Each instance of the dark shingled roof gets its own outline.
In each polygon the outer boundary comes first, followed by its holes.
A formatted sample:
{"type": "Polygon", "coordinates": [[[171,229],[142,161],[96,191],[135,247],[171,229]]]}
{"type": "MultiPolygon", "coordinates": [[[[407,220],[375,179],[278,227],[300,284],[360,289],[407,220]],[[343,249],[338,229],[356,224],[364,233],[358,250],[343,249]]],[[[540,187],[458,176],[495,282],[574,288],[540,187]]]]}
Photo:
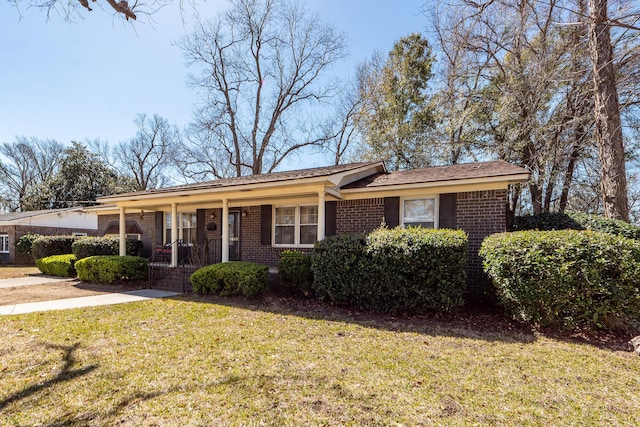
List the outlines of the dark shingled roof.
{"type": "Polygon", "coordinates": [[[408,170],[396,171],[375,174],[352,183],[342,188],[347,189],[373,188],[386,186],[458,180],[479,178],[496,177],[524,174],[529,172],[525,169],[511,164],[504,161],[490,161],[473,163],[408,170]]]}
{"type": "Polygon", "coordinates": [[[382,164],[382,162],[377,161],[373,162],[364,162],[345,164],[333,166],[287,171],[267,173],[268,174],[253,175],[231,178],[208,181],[200,183],[189,184],[124,194],[120,194],[106,197],[106,198],[136,195],[146,195],[166,193],[182,191],[219,188],[266,183],[310,178],[314,178],[342,173],[368,166],[382,164]]]}

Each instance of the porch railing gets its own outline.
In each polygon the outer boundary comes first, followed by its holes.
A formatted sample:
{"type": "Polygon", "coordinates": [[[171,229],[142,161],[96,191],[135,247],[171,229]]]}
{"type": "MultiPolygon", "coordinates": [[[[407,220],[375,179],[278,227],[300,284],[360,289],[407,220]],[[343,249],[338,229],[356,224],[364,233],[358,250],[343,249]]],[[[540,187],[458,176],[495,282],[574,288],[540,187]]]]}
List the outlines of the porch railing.
{"type": "Polygon", "coordinates": [[[183,293],[190,290],[189,276],[197,269],[206,265],[217,263],[221,262],[222,256],[221,237],[207,240],[202,244],[194,244],[186,243],[181,240],[177,240],[171,244],[154,248],[152,256],[149,263],[149,283],[151,287],[156,287],[159,281],[165,286],[173,288],[181,288],[183,293]],[[175,268],[171,266],[171,257],[174,243],[177,247],[178,255],[178,264],[175,268]]]}

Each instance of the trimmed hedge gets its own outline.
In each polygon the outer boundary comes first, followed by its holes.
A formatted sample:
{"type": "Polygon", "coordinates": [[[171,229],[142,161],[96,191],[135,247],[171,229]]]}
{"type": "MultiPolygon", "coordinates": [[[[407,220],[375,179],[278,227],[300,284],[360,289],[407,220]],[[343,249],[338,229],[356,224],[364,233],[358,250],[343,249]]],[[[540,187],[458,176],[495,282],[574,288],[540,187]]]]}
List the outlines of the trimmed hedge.
{"type": "Polygon", "coordinates": [[[268,273],[268,266],[249,262],[227,262],[210,265],[200,268],[191,275],[190,279],[194,289],[197,294],[215,294],[224,296],[231,295],[243,295],[249,297],[253,297],[262,293],[267,289],[268,273]]]}
{"type": "Polygon", "coordinates": [[[24,255],[32,256],[32,249],[33,243],[37,238],[42,237],[41,235],[32,233],[28,233],[20,237],[15,243],[15,247],[17,252],[24,255]]]}
{"type": "Polygon", "coordinates": [[[543,325],[571,328],[578,326],[613,329],[638,329],[640,316],[640,290],[638,286],[640,275],[640,242],[602,232],[566,230],[562,231],[524,231],[498,234],[487,237],[481,246],[480,255],[484,260],[484,268],[495,285],[498,302],[516,319],[543,325]]]}
{"type": "MultiPolygon", "coordinates": [[[[72,250],[77,259],[81,259],[93,256],[110,255],[119,255],[119,238],[107,237],[84,237],[75,241],[72,245],[72,250]]],[[[126,253],[130,256],[139,256],[142,249],[142,241],[130,239],[127,239],[126,244],[126,253]]]]}
{"type": "Polygon", "coordinates": [[[76,277],[76,270],[74,266],[77,258],[71,254],[65,254],[63,255],[55,255],[38,259],[36,262],[38,268],[43,274],[61,277],[76,277]]]}
{"type": "Polygon", "coordinates": [[[572,229],[575,230],[588,230],[605,232],[611,234],[626,237],[631,239],[640,240],[640,227],[635,226],[620,220],[609,219],[599,215],[581,213],[577,212],[568,212],[564,213],[545,213],[536,215],[520,216],[516,217],[514,223],[514,231],[537,230],[543,231],[572,229]]]}
{"type": "Polygon", "coordinates": [[[78,274],[78,278],[83,281],[99,283],[112,283],[118,281],[125,281],[148,280],[148,261],[144,258],[133,256],[119,256],[110,255],[106,256],[91,256],[77,261],[75,265],[78,274]]]}
{"type": "Polygon", "coordinates": [[[312,269],[314,273],[313,290],[317,295],[334,303],[352,305],[358,308],[378,312],[424,313],[429,311],[450,312],[463,305],[466,286],[466,275],[464,270],[467,252],[467,235],[461,230],[411,228],[405,229],[399,227],[392,229],[381,228],[367,235],[333,236],[316,243],[312,256],[312,269]]]}
{"type": "Polygon", "coordinates": [[[313,274],[311,270],[311,257],[308,255],[299,251],[287,250],[280,253],[280,257],[278,265],[278,275],[281,283],[284,287],[295,291],[299,291],[308,296],[311,292],[311,288],[313,281],[313,274]]]}
{"type": "Polygon", "coordinates": [[[72,236],[41,236],[33,240],[31,250],[34,259],[38,259],[56,255],[72,254],[72,243],[80,237],[72,236]]]}

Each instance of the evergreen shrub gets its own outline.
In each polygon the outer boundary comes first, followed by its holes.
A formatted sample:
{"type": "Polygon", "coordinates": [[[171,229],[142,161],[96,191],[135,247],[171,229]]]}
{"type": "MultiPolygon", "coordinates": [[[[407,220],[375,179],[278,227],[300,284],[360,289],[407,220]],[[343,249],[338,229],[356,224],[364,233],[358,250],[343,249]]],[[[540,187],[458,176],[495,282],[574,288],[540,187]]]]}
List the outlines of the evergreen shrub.
{"type": "Polygon", "coordinates": [[[313,274],[311,270],[311,257],[303,252],[292,250],[286,250],[280,253],[280,257],[278,265],[278,274],[281,284],[286,288],[294,291],[298,291],[308,296],[311,292],[311,288],[313,280],[313,274]]]}
{"type": "Polygon", "coordinates": [[[80,237],[72,236],[40,236],[32,241],[31,251],[35,260],[55,255],[72,254],[72,243],[80,237]]]}
{"type": "Polygon", "coordinates": [[[148,261],[144,258],[133,256],[127,256],[108,255],[104,256],[92,256],[78,260],[75,265],[78,274],[78,278],[85,282],[104,283],[111,283],[119,281],[133,281],[148,280],[148,261]]]}
{"type": "Polygon", "coordinates": [[[544,213],[536,215],[519,216],[515,218],[514,225],[514,231],[537,230],[542,231],[571,229],[576,230],[587,230],[605,232],[610,234],[623,236],[631,239],[640,240],[640,227],[635,226],[620,220],[609,219],[599,215],[574,212],[567,212],[565,213],[544,213]]]}
{"type": "Polygon", "coordinates": [[[568,328],[581,327],[616,329],[638,329],[640,316],[640,291],[639,287],[640,269],[640,242],[602,232],[567,230],[555,231],[524,231],[497,234],[485,238],[480,250],[484,268],[495,286],[498,302],[516,319],[546,326],[556,326],[568,328]]]}
{"type": "Polygon", "coordinates": [[[380,228],[367,235],[353,235],[333,236],[316,243],[312,255],[312,269],[314,273],[313,290],[317,295],[334,303],[352,305],[358,308],[376,312],[396,313],[450,312],[463,305],[466,286],[466,275],[464,269],[467,253],[467,235],[461,230],[411,228],[405,229],[398,227],[392,229],[380,228]]]}
{"type": "Polygon", "coordinates": [[[61,277],[75,277],[76,275],[75,265],[76,259],[74,255],[70,254],[64,254],[62,255],[54,255],[37,259],[36,264],[38,268],[43,274],[61,277]]]}
{"type": "MultiPolygon", "coordinates": [[[[109,237],[84,237],[75,241],[72,245],[73,252],[77,259],[81,259],[92,256],[107,255],[119,255],[119,238],[109,237]]],[[[130,256],[139,256],[141,252],[143,243],[142,241],[131,239],[126,239],[126,253],[130,256]]]]}
{"type": "Polygon", "coordinates": [[[191,275],[190,279],[194,289],[197,294],[215,294],[224,296],[233,295],[241,295],[249,297],[254,297],[262,293],[267,289],[268,277],[268,266],[249,262],[227,262],[210,265],[200,268],[191,275]]]}
{"type": "Polygon", "coordinates": [[[32,256],[32,250],[33,242],[38,238],[42,236],[34,233],[29,233],[20,237],[15,243],[15,247],[17,252],[24,255],[32,256]]]}

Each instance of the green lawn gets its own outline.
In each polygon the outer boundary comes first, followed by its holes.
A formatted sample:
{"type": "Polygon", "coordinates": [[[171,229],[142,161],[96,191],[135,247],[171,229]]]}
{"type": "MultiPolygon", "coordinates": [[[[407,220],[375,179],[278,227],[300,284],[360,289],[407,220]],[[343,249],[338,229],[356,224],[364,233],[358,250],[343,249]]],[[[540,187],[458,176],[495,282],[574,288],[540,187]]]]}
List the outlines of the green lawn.
{"type": "Polygon", "coordinates": [[[0,317],[0,425],[157,426],[248,426],[503,425],[640,425],[640,358],[629,353],[535,335],[500,321],[493,327],[481,318],[476,327],[471,320],[455,321],[384,319],[310,306],[296,310],[284,308],[281,299],[249,304],[235,299],[203,299],[185,297],[121,305],[16,316],[0,317]]]}

